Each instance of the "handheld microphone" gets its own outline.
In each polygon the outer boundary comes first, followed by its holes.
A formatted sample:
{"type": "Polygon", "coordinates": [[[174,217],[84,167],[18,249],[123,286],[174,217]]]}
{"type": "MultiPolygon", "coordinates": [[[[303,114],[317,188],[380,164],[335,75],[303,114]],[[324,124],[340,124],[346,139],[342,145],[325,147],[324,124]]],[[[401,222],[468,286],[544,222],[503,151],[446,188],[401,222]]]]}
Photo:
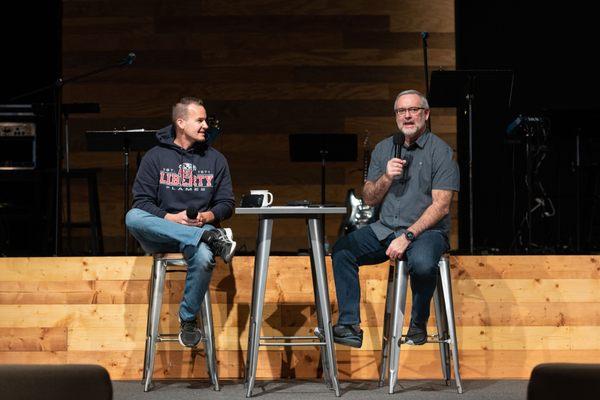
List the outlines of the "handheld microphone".
{"type": "Polygon", "coordinates": [[[394,134],[393,139],[394,148],[395,152],[395,158],[401,158],[401,149],[405,141],[405,135],[400,132],[394,134]]]}
{"type": "Polygon", "coordinates": [[[190,219],[196,219],[198,215],[198,209],[193,207],[188,207],[186,210],[186,216],[190,219]]]}
{"type": "MultiPolygon", "coordinates": [[[[395,134],[394,133],[393,142],[394,142],[395,158],[399,158],[402,159],[402,150],[405,140],[405,136],[400,132],[395,134]]],[[[404,159],[405,163],[403,169],[402,175],[394,177],[394,180],[398,180],[402,182],[408,182],[408,169],[409,165],[412,161],[412,154],[405,154],[404,159]]]]}

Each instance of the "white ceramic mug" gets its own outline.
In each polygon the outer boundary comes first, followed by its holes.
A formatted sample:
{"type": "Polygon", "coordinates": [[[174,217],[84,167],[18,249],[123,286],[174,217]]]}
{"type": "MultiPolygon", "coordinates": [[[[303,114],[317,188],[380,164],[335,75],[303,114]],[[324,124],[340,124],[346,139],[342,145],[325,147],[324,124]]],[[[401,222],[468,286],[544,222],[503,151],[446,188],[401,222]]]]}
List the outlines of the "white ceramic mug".
{"type": "Polygon", "coordinates": [[[263,195],[263,199],[261,207],[266,207],[272,204],[273,200],[273,194],[271,193],[267,190],[251,190],[250,193],[252,195],[263,195]]]}

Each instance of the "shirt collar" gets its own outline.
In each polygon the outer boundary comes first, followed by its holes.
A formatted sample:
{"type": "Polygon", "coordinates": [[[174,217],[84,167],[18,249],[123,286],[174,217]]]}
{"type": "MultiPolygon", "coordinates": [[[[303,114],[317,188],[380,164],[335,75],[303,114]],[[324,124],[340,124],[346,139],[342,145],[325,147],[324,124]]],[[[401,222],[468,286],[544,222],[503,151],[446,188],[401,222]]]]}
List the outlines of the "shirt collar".
{"type": "Polygon", "coordinates": [[[430,134],[429,130],[426,129],[423,134],[421,134],[417,140],[411,146],[411,148],[414,148],[415,146],[420,148],[423,149],[429,138],[430,134]]]}

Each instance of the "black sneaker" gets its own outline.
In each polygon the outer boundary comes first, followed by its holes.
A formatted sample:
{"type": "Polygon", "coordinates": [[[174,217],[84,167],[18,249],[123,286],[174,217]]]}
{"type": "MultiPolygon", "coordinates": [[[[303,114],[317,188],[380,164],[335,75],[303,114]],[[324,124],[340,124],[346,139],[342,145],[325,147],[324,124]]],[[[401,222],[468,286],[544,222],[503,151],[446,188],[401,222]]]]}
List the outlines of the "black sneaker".
{"type": "Polygon", "coordinates": [[[359,325],[343,325],[337,324],[333,326],[333,338],[336,343],[353,347],[358,348],[362,348],[363,335],[363,331],[361,330],[359,325]]]}
{"type": "Polygon", "coordinates": [[[216,235],[211,240],[209,245],[214,255],[218,255],[227,263],[229,263],[233,257],[236,247],[236,242],[232,240],[233,238],[232,230],[229,228],[219,228],[215,231],[216,235]]]}
{"type": "Polygon", "coordinates": [[[197,346],[202,339],[202,334],[200,330],[197,326],[196,320],[192,320],[190,321],[181,321],[181,328],[178,339],[181,345],[187,347],[193,347],[197,346]]]}
{"type": "Polygon", "coordinates": [[[426,324],[416,324],[411,321],[405,340],[405,343],[409,345],[424,345],[427,341],[427,337],[426,324]]]}

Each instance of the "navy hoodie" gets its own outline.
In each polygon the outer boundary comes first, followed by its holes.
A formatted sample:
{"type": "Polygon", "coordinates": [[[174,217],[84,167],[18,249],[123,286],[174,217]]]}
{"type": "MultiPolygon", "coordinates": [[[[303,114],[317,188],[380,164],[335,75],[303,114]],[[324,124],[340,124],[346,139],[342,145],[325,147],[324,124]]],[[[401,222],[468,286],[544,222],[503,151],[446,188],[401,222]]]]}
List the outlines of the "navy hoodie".
{"type": "Polygon", "coordinates": [[[215,216],[217,223],[232,216],[235,204],[230,173],[226,159],[221,153],[205,143],[197,142],[190,148],[186,150],[174,143],[175,133],[174,127],[170,125],[158,131],[156,135],[160,145],[155,146],[144,155],[133,186],[133,208],[141,209],[162,218],[168,213],[177,213],[191,206],[202,212],[211,210],[215,216]]]}

